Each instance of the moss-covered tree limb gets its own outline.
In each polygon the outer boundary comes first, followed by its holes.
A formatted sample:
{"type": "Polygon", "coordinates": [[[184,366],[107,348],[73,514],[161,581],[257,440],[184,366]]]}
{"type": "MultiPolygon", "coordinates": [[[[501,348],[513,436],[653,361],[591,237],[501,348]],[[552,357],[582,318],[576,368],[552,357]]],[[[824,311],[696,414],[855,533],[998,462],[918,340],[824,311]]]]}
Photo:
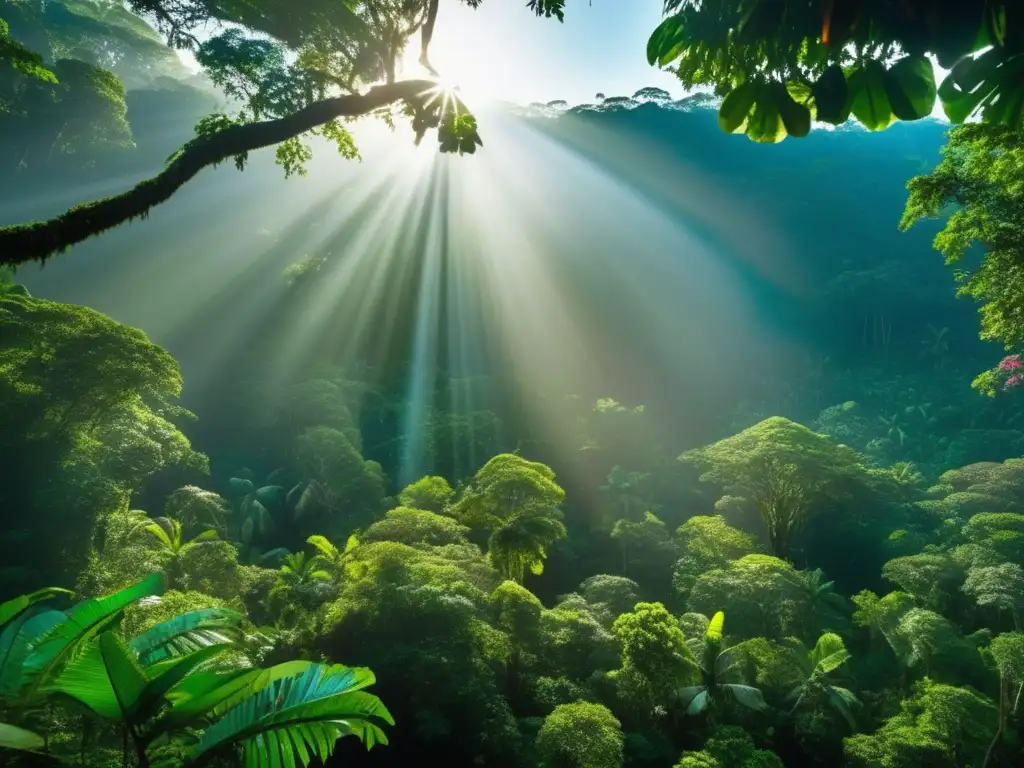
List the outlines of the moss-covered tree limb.
{"type": "Polygon", "coordinates": [[[373,87],[364,93],[320,100],[283,118],[239,125],[193,139],[182,148],[160,173],[115,196],[76,206],[49,220],[0,228],[0,265],[12,266],[46,259],[80,242],[133,219],[146,216],[151,208],[166,201],[205,167],[215,165],[229,158],[283,142],[337,118],[361,116],[398,101],[422,104],[436,84],[426,80],[407,80],[373,87]]]}

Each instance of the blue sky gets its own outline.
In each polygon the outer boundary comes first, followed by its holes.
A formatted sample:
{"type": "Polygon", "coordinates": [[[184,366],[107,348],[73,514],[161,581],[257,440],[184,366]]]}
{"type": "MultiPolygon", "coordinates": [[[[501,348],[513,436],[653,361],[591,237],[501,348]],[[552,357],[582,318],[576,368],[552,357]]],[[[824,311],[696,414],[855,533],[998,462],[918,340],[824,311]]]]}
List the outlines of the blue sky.
{"type": "Polygon", "coordinates": [[[519,103],[564,99],[572,103],[591,101],[597,91],[612,95],[628,95],[647,85],[662,87],[678,96],[683,95],[677,79],[648,65],[645,56],[647,38],[661,20],[662,0],[567,0],[566,22],[535,17],[525,6],[526,0],[485,0],[476,11],[454,0],[442,0],[434,39],[432,60],[445,77],[461,83],[469,95],[486,95],[519,103]]]}

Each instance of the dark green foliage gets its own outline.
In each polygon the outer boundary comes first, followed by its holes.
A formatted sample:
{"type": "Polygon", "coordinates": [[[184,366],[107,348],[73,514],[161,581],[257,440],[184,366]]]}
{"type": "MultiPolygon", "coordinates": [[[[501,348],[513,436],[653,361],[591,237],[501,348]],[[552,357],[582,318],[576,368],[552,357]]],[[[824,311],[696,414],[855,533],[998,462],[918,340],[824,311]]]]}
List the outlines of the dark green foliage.
{"type": "Polygon", "coordinates": [[[0,411],[5,427],[0,442],[0,453],[9,473],[0,494],[0,503],[21,510],[33,538],[46,535],[46,546],[30,544],[31,551],[5,553],[6,563],[16,564],[28,554],[39,568],[50,569],[49,560],[64,561],[68,570],[48,570],[74,577],[84,561],[94,520],[127,506],[129,495],[150,475],[166,466],[183,465],[205,469],[205,457],[193,451],[186,437],[175,427],[192,415],[175,404],[182,384],[176,361],[139,331],[129,328],[87,308],[55,303],[10,292],[0,295],[0,335],[5,341],[0,353],[0,411]]]}
{"type": "Polygon", "coordinates": [[[912,0],[895,7],[875,6],[862,0],[818,0],[814,2],[771,2],[759,0],[669,0],[665,4],[666,17],[651,36],[646,50],[649,64],[673,68],[685,87],[710,86],[723,98],[718,122],[726,133],[744,132],[754,141],[773,142],[807,135],[812,118],[839,126],[852,115],[869,130],[883,130],[896,121],[915,121],[932,113],[937,95],[947,116],[958,123],[979,112],[987,123],[1020,126],[1020,27],[1024,18],[1015,4],[998,0],[974,4],[936,6],[926,0],[912,0]],[[941,65],[954,71],[938,89],[927,53],[936,55],[941,65]]]}

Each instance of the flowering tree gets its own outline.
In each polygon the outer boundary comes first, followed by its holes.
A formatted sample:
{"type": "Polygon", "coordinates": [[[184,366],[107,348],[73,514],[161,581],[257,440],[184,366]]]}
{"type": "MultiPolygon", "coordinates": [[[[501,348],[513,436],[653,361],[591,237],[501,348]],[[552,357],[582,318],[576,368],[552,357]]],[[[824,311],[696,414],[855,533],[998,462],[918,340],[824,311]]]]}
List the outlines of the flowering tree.
{"type": "Polygon", "coordinates": [[[990,397],[994,397],[998,391],[1009,391],[1019,387],[1024,383],[1024,363],[1021,359],[1021,353],[1005,356],[996,367],[984,372],[976,377],[972,386],[990,397]]]}

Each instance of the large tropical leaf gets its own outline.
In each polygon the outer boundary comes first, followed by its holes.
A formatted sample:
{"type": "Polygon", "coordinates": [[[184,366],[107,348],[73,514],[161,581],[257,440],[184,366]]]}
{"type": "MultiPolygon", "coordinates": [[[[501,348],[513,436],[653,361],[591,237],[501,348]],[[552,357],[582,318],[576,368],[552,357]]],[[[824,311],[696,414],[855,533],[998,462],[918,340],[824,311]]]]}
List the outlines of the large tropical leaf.
{"type": "Polygon", "coordinates": [[[370,670],[316,664],[298,675],[278,679],[238,704],[204,732],[192,755],[193,759],[229,744],[242,745],[246,768],[275,768],[279,766],[308,765],[314,756],[325,762],[333,751],[336,739],[355,734],[368,748],[388,742],[381,726],[395,722],[378,697],[357,689],[373,683],[374,679],[370,670]]]}
{"type": "Polygon", "coordinates": [[[846,662],[850,656],[841,637],[833,633],[824,633],[819,638],[814,648],[808,656],[813,675],[820,676],[830,673],[846,662]]]}
{"type": "Polygon", "coordinates": [[[66,620],[66,615],[63,611],[33,608],[22,613],[8,623],[0,634],[0,700],[10,700],[19,698],[25,683],[24,665],[32,647],[32,643],[66,620]]]}
{"type": "Polygon", "coordinates": [[[836,686],[829,686],[827,695],[830,703],[837,710],[850,726],[852,731],[856,732],[857,725],[852,713],[852,708],[860,703],[855,695],[847,689],[836,686]]]}
{"type": "Polygon", "coordinates": [[[74,595],[72,591],[55,587],[51,587],[38,590],[28,594],[22,595],[11,600],[0,603],[0,629],[34,604],[61,595],[74,595]]]}
{"type": "Polygon", "coordinates": [[[763,698],[761,691],[756,688],[749,686],[737,684],[724,684],[721,687],[732,695],[735,700],[743,706],[755,710],[762,710],[768,708],[763,698]]]}
{"type": "Polygon", "coordinates": [[[871,60],[853,70],[847,80],[851,111],[861,124],[871,131],[880,131],[888,127],[896,120],[885,85],[886,70],[880,62],[871,60]]]}
{"type": "Polygon", "coordinates": [[[699,714],[707,708],[710,703],[710,695],[706,686],[701,685],[682,688],[678,693],[682,706],[685,707],[686,714],[691,715],[699,714]]]}
{"type": "Polygon", "coordinates": [[[312,661],[290,661],[269,668],[245,670],[242,674],[231,673],[198,673],[187,678],[169,692],[168,698],[172,703],[172,709],[165,717],[167,727],[190,722],[199,717],[215,718],[277,680],[302,674],[312,666],[312,661]]]}
{"type": "Polygon", "coordinates": [[[884,75],[884,84],[887,96],[893,113],[898,120],[907,121],[916,120],[930,115],[934,107],[937,92],[932,64],[925,56],[911,55],[898,60],[884,75]]]}
{"type": "Polygon", "coordinates": [[[243,616],[238,612],[223,608],[207,608],[179,615],[158,624],[130,639],[129,645],[139,657],[141,663],[146,666],[166,658],[186,654],[205,646],[229,643],[238,636],[243,616]]]}
{"type": "Polygon", "coordinates": [[[198,667],[224,651],[229,650],[232,646],[228,644],[209,645],[188,654],[167,659],[145,669],[147,683],[135,707],[135,713],[142,718],[147,718],[155,714],[163,704],[168,693],[198,667]]]}
{"type": "Polygon", "coordinates": [[[29,697],[41,686],[47,684],[60,667],[82,646],[103,630],[120,619],[123,609],[141,598],[161,594],[164,588],[164,576],[157,571],[137,584],[109,596],[83,601],[68,611],[66,619],[54,626],[40,638],[32,643],[31,651],[25,661],[23,673],[29,688],[29,697]]]}
{"type": "Polygon", "coordinates": [[[129,722],[147,683],[147,678],[135,655],[123,640],[112,632],[104,632],[86,644],[76,656],[64,668],[54,682],[40,689],[45,693],[64,694],[79,701],[102,718],[116,722],[129,722]]]}
{"type": "Polygon", "coordinates": [[[0,723],[0,748],[27,751],[41,750],[45,745],[45,740],[39,735],[27,730],[5,723],[0,723]]]}

